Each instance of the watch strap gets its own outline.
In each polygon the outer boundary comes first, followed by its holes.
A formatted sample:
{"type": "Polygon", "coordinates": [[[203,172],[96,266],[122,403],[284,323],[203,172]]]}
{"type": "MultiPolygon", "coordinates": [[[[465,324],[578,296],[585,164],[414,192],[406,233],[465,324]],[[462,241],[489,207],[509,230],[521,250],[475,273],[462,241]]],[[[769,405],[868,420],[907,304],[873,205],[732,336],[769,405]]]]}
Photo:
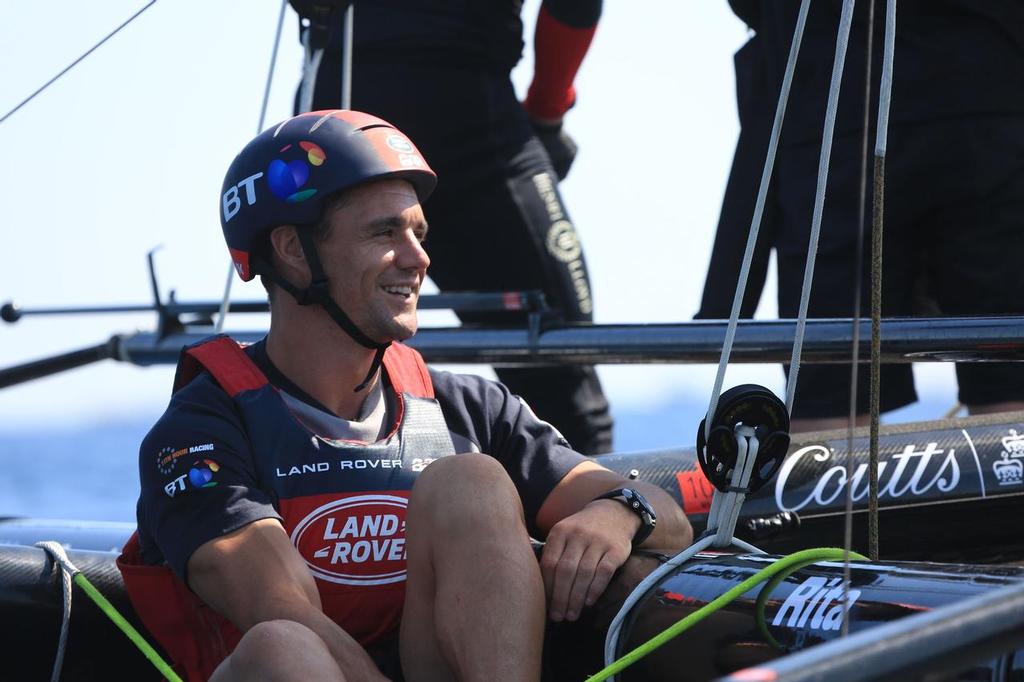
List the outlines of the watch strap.
{"type": "Polygon", "coordinates": [[[641,522],[640,526],[634,536],[632,542],[633,547],[639,546],[654,530],[657,518],[653,509],[644,497],[637,491],[631,488],[620,488],[604,493],[593,500],[611,499],[621,503],[637,515],[641,522]]]}

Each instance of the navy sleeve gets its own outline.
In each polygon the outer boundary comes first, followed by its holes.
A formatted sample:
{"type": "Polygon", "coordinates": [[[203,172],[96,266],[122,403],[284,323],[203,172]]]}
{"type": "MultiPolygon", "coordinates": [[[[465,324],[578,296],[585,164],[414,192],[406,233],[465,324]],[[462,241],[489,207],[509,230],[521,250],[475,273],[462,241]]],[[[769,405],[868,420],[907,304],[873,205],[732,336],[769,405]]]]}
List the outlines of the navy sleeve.
{"type": "Polygon", "coordinates": [[[550,424],[538,418],[522,399],[514,395],[502,384],[476,376],[430,370],[435,392],[451,431],[463,436],[477,445],[483,453],[493,456],[501,462],[520,494],[530,533],[536,537],[540,537],[536,522],[537,513],[548,495],[569,471],[588,458],[572,449],[562,435],[550,424]]]}
{"type": "Polygon", "coordinates": [[[280,518],[269,495],[258,485],[250,443],[233,402],[205,373],[176,393],[166,411],[144,440],[140,449],[139,464],[141,490],[137,512],[142,558],[148,564],[167,563],[178,576],[187,582],[186,566],[193,552],[203,544],[261,518],[280,518]]]}

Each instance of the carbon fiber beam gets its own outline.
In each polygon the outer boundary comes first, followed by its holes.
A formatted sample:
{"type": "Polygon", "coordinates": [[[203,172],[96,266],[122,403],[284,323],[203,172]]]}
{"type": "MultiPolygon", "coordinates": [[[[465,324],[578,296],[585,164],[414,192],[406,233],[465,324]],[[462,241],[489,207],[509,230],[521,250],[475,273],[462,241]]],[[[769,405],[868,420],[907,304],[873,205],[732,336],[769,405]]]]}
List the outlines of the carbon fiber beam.
{"type": "MultiPolygon", "coordinates": [[[[719,360],[726,327],[726,321],[697,321],[673,324],[567,325],[547,329],[536,335],[525,329],[424,328],[407,343],[420,351],[429,363],[477,363],[498,365],[663,363],[714,364],[719,360]]],[[[882,320],[882,362],[889,363],[952,361],[1024,361],[1024,316],[966,318],[899,318],[882,320]]],[[[740,322],[730,362],[749,363],[788,362],[796,324],[793,320],[740,322]]],[[[848,319],[808,320],[803,351],[803,363],[849,363],[852,343],[852,321],[848,319]]],[[[182,347],[208,337],[209,331],[191,331],[161,337],[149,332],[123,337],[122,358],[139,365],[174,364],[182,347]]],[[[869,358],[869,321],[861,323],[861,359],[869,358]]],[[[264,332],[237,332],[230,335],[243,342],[256,342],[264,332]]]]}

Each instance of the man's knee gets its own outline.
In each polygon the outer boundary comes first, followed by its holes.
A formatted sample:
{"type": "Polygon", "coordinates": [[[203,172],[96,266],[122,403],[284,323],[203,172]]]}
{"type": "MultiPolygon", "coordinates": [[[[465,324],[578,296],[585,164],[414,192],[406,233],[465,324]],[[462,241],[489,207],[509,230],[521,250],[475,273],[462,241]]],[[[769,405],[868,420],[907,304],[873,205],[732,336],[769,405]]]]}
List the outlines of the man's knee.
{"type": "Polygon", "coordinates": [[[420,475],[412,490],[410,502],[410,516],[430,518],[448,524],[465,520],[472,522],[497,516],[523,520],[523,509],[518,493],[508,474],[496,459],[482,454],[463,454],[440,458],[428,465],[420,475]]]}
{"type": "Polygon", "coordinates": [[[211,678],[211,682],[219,682],[229,680],[300,680],[307,674],[337,673],[328,679],[343,679],[327,647],[319,636],[307,627],[297,622],[288,620],[273,620],[259,623],[248,630],[230,656],[217,670],[211,678]]]}

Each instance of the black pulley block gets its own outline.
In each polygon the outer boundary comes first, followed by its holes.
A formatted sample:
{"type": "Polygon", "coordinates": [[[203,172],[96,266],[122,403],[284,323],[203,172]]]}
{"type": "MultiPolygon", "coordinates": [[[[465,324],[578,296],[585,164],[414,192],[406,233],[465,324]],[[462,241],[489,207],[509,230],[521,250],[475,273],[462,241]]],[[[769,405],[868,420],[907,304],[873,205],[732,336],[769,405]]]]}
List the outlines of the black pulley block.
{"type": "Polygon", "coordinates": [[[289,0],[289,3],[300,17],[308,22],[309,35],[308,33],[309,46],[314,50],[326,48],[330,42],[332,33],[341,23],[341,17],[347,10],[354,0],[289,0]]]}
{"type": "Polygon", "coordinates": [[[744,384],[729,389],[720,396],[714,415],[708,415],[700,424],[697,436],[697,459],[707,479],[720,491],[725,492],[729,489],[738,454],[735,427],[740,424],[753,428],[759,445],[755,463],[746,492],[753,492],[771,480],[780,466],[789,448],[789,416],[785,405],[773,392],[762,386],[754,384],[744,384]],[[706,423],[710,420],[711,428],[706,439],[706,423]]]}

